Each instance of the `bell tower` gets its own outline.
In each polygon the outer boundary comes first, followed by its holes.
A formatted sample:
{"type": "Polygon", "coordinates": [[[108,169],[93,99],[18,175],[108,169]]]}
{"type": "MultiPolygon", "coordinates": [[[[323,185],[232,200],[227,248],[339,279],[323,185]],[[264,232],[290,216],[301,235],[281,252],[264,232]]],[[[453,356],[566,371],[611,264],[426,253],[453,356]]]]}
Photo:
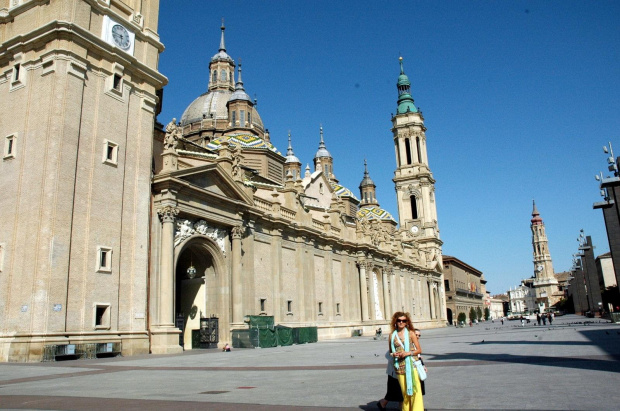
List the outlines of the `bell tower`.
{"type": "Polygon", "coordinates": [[[126,0],[0,1],[0,65],[0,111],[6,114],[0,122],[0,136],[13,136],[10,153],[0,161],[0,187],[3,197],[0,213],[0,242],[3,252],[0,265],[0,361],[41,361],[45,345],[120,342],[123,354],[149,353],[147,298],[151,163],[155,120],[160,104],[161,91],[167,80],[158,70],[159,53],[164,49],[158,35],[159,1],[126,0]]]}
{"type": "Polygon", "coordinates": [[[392,128],[397,166],[393,180],[396,187],[400,229],[407,237],[419,238],[421,248],[430,248],[430,252],[434,254],[441,253],[434,190],[434,180],[428,164],[424,119],[422,113],[415,105],[411,93],[411,84],[408,77],[404,72],[402,56],[400,59],[400,74],[397,82],[398,96],[396,113],[392,119],[392,128]]]}

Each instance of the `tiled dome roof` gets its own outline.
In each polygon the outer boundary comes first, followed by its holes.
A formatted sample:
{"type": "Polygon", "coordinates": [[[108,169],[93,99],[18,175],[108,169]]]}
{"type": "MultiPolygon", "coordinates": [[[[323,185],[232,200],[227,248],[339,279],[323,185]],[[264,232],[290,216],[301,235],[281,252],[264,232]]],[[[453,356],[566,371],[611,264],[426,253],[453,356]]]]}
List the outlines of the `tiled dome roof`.
{"type": "Polygon", "coordinates": [[[349,197],[359,201],[359,199],[347,188],[343,186],[332,181],[331,180],[330,184],[332,188],[335,192],[338,197],[349,197]]]}
{"type": "MultiPolygon", "coordinates": [[[[259,137],[253,135],[247,134],[236,134],[227,136],[229,144],[242,148],[263,149],[268,150],[281,155],[281,154],[274,145],[264,140],[259,137]]],[[[207,146],[207,148],[217,151],[221,144],[222,138],[216,138],[211,141],[207,146]]]]}
{"type": "Polygon", "coordinates": [[[365,207],[360,209],[357,213],[357,217],[360,219],[390,221],[396,222],[390,213],[383,209],[379,207],[373,206],[365,207]]]}

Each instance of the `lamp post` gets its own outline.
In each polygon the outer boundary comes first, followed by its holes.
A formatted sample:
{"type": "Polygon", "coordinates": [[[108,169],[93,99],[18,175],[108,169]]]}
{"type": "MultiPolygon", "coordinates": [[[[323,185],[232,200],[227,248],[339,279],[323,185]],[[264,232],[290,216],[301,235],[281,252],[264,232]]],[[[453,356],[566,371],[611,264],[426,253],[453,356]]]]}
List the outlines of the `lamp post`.
{"type": "Polygon", "coordinates": [[[608,170],[614,174],[612,176],[604,177],[602,172],[594,177],[600,184],[600,194],[604,200],[593,204],[593,209],[601,209],[603,212],[610,251],[612,259],[617,284],[620,284],[620,211],[619,207],[620,195],[620,179],[619,166],[620,158],[615,158],[613,152],[612,146],[610,141],[608,149],[605,145],[603,148],[604,153],[609,154],[607,158],[608,170]]]}

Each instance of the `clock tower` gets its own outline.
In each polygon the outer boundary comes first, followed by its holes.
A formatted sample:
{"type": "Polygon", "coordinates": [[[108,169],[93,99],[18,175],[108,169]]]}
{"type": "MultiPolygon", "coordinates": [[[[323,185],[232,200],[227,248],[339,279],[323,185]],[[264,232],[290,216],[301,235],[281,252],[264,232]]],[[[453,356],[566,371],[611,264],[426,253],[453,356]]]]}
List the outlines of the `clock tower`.
{"type": "Polygon", "coordinates": [[[5,154],[0,164],[0,205],[0,361],[41,361],[46,346],[111,343],[126,355],[149,352],[147,296],[150,201],[150,186],[155,118],[160,106],[160,92],[168,80],[158,71],[159,54],[164,48],[158,37],[159,0],[52,0],[44,1],[0,0],[0,109],[4,114],[0,123],[0,134],[5,154]]]}
{"type": "Polygon", "coordinates": [[[398,97],[396,114],[392,118],[392,129],[395,148],[397,166],[393,180],[396,188],[400,229],[404,239],[416,240],[420,250],[426,254],[426,260],[441,271],[441,264],[431,262],[440,262],[442,242],[439,238],[439,233],[435,200],[435,181],[429,167],[427,153],[424,120],[422,113],[415,105],[411,93],[411,83],[404,71],[402,57],[400,57],[400,74],[397,81],[398,97]]]}
{"type": "Polygon", "coordinates": [[[548,241],[545,230],[545,226],[536,206],[535,201],[533,201],[533,207],[531,225],[533,252],[533,260],[534,268],[533,285],[536,292],[536,300],[541,311],[558,301],[553,295],[558,289],[558,282],[555,276],[552,261],[548,247],[548,241]]]}

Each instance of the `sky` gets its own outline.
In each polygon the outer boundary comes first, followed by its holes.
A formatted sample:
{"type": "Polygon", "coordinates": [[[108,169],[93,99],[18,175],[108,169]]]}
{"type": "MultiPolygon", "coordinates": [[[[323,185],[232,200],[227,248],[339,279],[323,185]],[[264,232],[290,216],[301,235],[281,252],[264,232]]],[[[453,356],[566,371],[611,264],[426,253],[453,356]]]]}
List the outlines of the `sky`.
{"type": "Polygon", "coordinates": [[[334,172],[340,183],[358,195],[366,158],[381,206],[399,220],[393,178],[396,164],[390,120],[397,106],[398,59],[401,55],[416,106],[422,110],[425,120],[429,165],[436,181],[436,202],[443,253],[456,257],[483,272],[491,294],[503,293],[534,273],[530,223],[533,199],[544,220],[555,272],[570,270],[580,228],[592,238],[596,256],[609,251],[602,212],[591,207],[601,199],[595,176],[601,171],[608,175],[604,145],[613,144],[620,156],[620,1],[322,1],[161,0],[159,35],[166,49],[160,56],[159,70],[169,79],[159,120],[163,124],[180,117],[187,106],[208,88],[208,61],[219,49],[221,21],[224,17],[227,54],[242,65],[245,91],[258,101],[257,110],[270,133],[272,142],[284,155],[290,130],[295,156],[310,166],[319,144],[319,128],[322,124],[326,146],[334,158],[334,172]]]}

